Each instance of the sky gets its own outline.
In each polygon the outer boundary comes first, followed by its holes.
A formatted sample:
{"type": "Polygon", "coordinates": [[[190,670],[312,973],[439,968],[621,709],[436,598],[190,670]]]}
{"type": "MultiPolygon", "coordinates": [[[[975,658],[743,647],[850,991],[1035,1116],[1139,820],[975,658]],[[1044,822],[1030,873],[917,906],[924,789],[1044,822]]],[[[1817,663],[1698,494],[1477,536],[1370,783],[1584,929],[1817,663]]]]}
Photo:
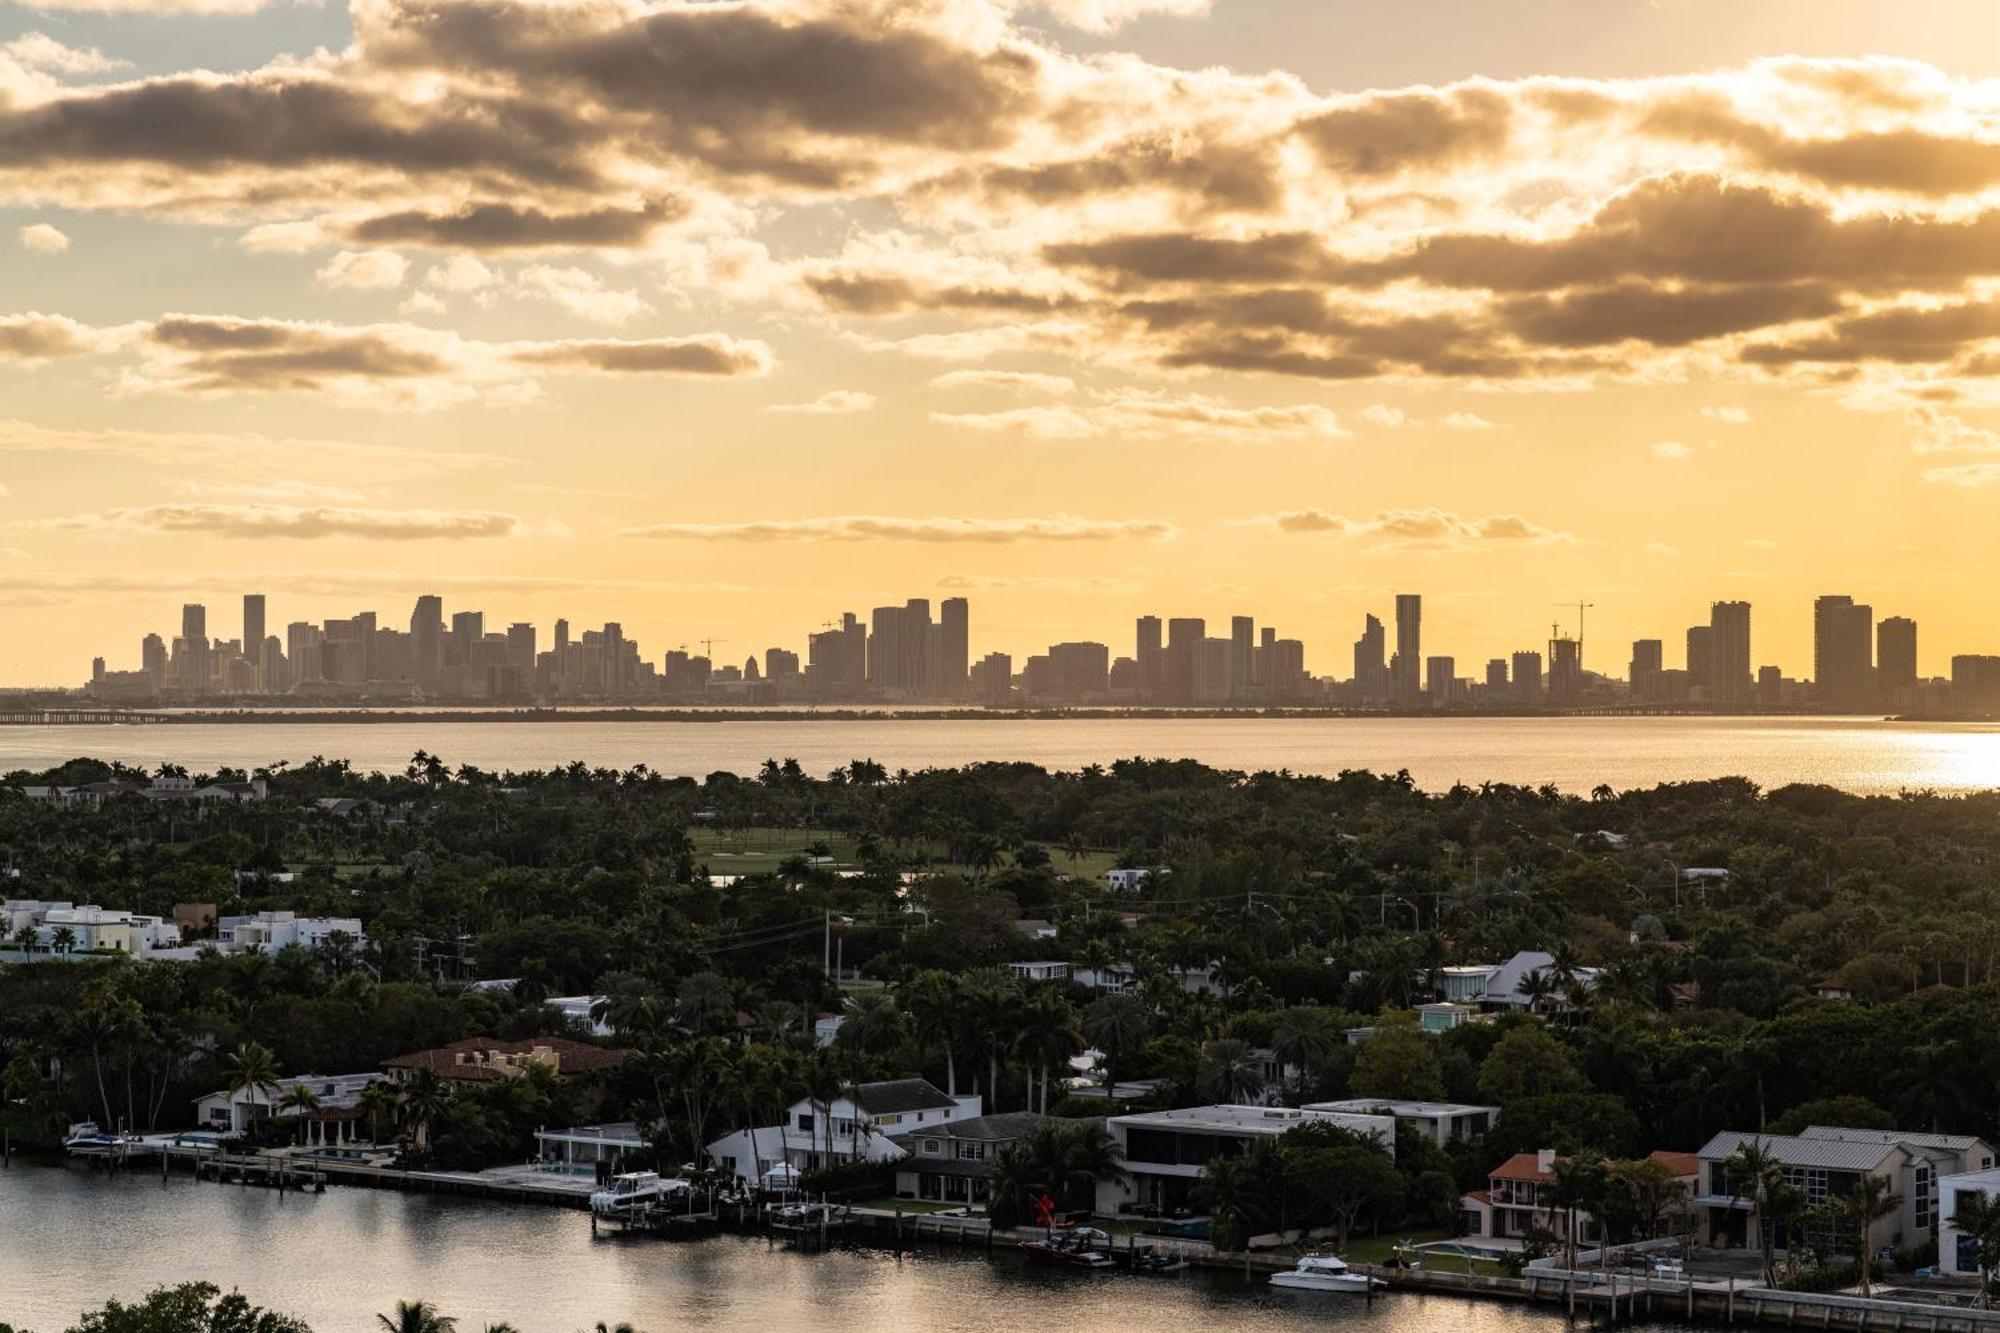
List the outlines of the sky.
{"type": "Polygon", "coordinates": [[[241,592],[267,593],[272,627],[375,609],[399,624],[420,591],[499,621],[621,622],[649,654],[711,640],[718,660],[789,646],[840,613],[916,597],[970,597],[974,655],[1092,637],[1129,652],[1134,615],[1251,615],[1305,641],[1311,670],[1345,675],[1362,619],[1407,590],[1426,596],[1426,650],[1477,663],[1540,642],[1588,601],[1587,665],[1622,674],[1632,638],[1680,639],[1716,599],[1754,602],[1753,660],[1810,674],[1812,597],[1838,591],[1920,622],[1923,671],[1944,674],[1953,652],[1998,652],[2000,435],[2000,26],[1977,0],[700,0],[0,0],[0,685],[77,684],[96,654],[132,669],[143,633],[174,633],[182,601],[208,601],[212,634],[234,636],[241,592]]]}

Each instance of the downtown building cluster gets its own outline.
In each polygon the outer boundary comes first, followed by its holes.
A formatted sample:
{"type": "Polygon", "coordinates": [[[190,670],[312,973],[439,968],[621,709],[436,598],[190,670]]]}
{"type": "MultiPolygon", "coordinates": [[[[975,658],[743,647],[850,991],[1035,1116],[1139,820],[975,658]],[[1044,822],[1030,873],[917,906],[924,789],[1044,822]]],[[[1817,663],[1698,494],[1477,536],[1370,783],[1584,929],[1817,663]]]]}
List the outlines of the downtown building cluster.
{"type": "Polygon", "coordinates": [[[1813,604],[1814,670],[1809,682],[1755,662],[1749,602],[1713,602],[1707,622],[1685,630],[1680,665],[1669,666],[1666,638],[1635,640],[1624,680],[1585,668],[1583,639],[1552,625],[1547,639],[1463,671],[1457,657],[1426,652],[1423,598],[1396,594],[1389,623],[1367,614],[1345,679],[1308,671],[1305,644],[1238,614],[1216,635],[1203,618],[1139,616],[1128,655],[1098,641],[1064,641],[1019,661],[1003,651],[972,657],[969,601],[916,599],[840,616],[807,635],[805,654],[774,646],[734,664],[683,644],[650,658],[616,621],[576,633],[560,618],[547,642],[528,621],[489,628],[483,611],[446,612],[440,596],[419,596],[404,628],[382,624],[374,611],[316,623],[296,621],[273,633],[263,594],[245,595],[238,638],[211,637],[206,606],[186,604],[177,636],[145,635],[138,670],[109,670],[96,658],[87,693],[108,702],[168,702],[279,697],[305,702],[425,702],[701,704],[861,703],[970,705],[1194,707],[1325,706],[1384,712],[1453,711],[1559,712],[1583,709],[1984,713],[2000,711],[2000,655],[1955,655],[1948,679],[1919,675],[1916,622],[1904,616],[1875,618],[1873,608],[1845,595],[1823,595],[1813,604]]]}

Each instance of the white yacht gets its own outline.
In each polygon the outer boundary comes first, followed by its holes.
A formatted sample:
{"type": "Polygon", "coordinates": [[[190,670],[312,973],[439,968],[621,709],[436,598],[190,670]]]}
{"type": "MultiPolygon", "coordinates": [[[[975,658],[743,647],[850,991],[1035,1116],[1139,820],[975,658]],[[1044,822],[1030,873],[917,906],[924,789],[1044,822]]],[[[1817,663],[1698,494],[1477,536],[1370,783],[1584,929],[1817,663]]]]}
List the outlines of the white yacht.
{"type": "Polygon", "coordinates": [[[655,1172],[646,1171],[621,1174],[612,1178],[608,1188],[593,1192],[589,1200],[592,1211],[601,1216],[616,1216],[666,1201],[689,1188],[687,1181],[676,1178],[664,1178],[655,1172]]]}
{"type": "Polygon", "coordinates": [[[1301,1257],[1292,1271],[1274,1274],[1268,1279],[1272,1286],[1291,1289],[1325,1291],[1358,1292],[1383,1289],[1387,1284],[1381,1280],[1353,1270],[1340,1258],[1329,1255],[1314,1254],[1301,1257]]]}

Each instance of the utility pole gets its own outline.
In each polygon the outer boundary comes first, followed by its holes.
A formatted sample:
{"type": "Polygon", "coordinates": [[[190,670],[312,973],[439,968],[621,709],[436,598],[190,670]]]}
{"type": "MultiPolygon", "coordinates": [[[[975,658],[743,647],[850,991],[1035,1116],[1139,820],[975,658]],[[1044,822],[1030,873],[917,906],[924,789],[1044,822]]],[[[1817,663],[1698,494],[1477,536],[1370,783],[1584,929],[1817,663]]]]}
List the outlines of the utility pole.
{"type": "Polygon", "coordinates": [[[823,913],[823,974],[830,976],[832,971],[831,918],[831,912],[828,910],[823,913]]]}

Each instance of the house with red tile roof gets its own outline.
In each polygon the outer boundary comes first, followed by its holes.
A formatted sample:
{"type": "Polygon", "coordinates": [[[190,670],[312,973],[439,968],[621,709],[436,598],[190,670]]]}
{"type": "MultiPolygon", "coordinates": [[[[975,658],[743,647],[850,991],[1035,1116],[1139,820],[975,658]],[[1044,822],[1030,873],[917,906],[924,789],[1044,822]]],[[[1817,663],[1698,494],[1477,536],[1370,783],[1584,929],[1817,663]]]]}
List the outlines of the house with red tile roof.
{"type": "MultiPolygon", "coordinates": [[[[1545,1237],[1551,1244],[1564,1244],[1569,1224],[1568,1211],[1556,1202],[1556,1164],[1563,1159],[1553,1149],[1516,1153],[1491,1170],[1487,1189],[1465,1194],[1461,1201],[1461,1219],[1466,1236],[1524,1244],[1534,1237],[1545,1237]]],[[[1678,1230],[1699,1177],[1700,1159],[1695,1153],[1656,1151],[1648,1158],[1667,1167],[1679,1188],[1680,1201],[1668,1221],[1668,1231],[1678,1230]]],[[[1586,1211],[1577,1211],[1577,1244],[1595,1244],[1604,1234],[1598,1219],[1586,1211]]]]}
{"type": "Polygon", "coordinates": [[[545,1036],[519,1040],[473,1037],[436,1048],[393,1057],[383,1064],[391,1082],[407,1082],[419,1069],[429,1070],[445,1081],[456,1083],[485,1083],[520,1076],[537,1067],[545,1068],[559,1078],[569,1078],[613,1068],[631,1055],[628,1050],[598,1046],[567,1038],[545,1036]]]}

